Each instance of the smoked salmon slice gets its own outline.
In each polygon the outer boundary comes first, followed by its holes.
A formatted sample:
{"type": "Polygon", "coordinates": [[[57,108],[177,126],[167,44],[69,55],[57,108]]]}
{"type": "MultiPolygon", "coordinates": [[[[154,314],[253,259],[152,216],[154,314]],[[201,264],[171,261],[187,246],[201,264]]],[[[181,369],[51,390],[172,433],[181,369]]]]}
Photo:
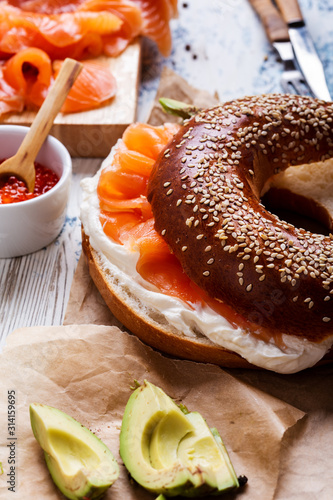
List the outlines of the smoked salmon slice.
{"type": "Polygon", "coordinates": [[[147,281],[154,285],[162,292],[172,296],[177,297],[188,303],[194,304],[203,302],[200,297],[191,286],[191,281],[183,271],[178,260],[170,251],[166,243],[160,235],[154,230],[154,219],[152,218],[133,226],[127,233],[122,235],[122,241],[128,246],[138,250],[140,254],[136,267],[139,274],[147,281]]]}
{"type": "Polygon", "coordinates": [[[177,16],[177,2],[173,0],[132,0],[142,9],[143,23],[143,34],[147,37],[155,41],[162,55],[166,56],[170,55],[172,42],[171,38],[170,19],[177,16]]]}
{"type": "Polygon", "coordinates": [[[119,17],[109,12],[102,11],[98,12],[80,11],[51,15],[46,15],[29,12],[24,12],[16,8],[6,6],[6,2],[0,2],[0,51],[9,55],[15,54],[21,50],[31,47],[41,48],[53,59],[65,59],[66,57],[81,58],[90,54],[96,57],[103,48],[102,37],[113,33],[120,29],[123,23],[119,17]]]}
{"type": "Polygon", "coordinates": [[[155,127],[145,124],[136,123],[129,126],[123,134],[123,140],[117,148],[111,165],[103,170],[100,177],[97,189],[101,209],[100,220],[105,234],[118,243],[125,245],[135,251],[139,251],[139,258],[137,264],[137,271],[146,280],[164,293],[180,298],[190,304],[204,302],[197,290],[191,285],[191,281],[183,271],[179,262],[170,251],[168,246],[161,236],[154,230],[154,220],[151,209],[146,197],[148,178],[158,155],[180,127],[176,124],[168,124],[163,127],[155,127]]]}
{"type": "Polygon", "coordinates": [[[123,24],[120,29],[113,33],[102,37],[104,54],[111,57],[116,57],[123,51],[134,38],[143,33],[143,19],[141,10],[133,1],[121,0],[87,0],[78,6],[80,11],[103,11],[110,12],[120,18],[123,24]]]}
{"type": "Polygon", "coordinates": [[[36,12],[44,14],[53,14],[65,12],[71,12],[76,10],[78,6],[86,0],[76,0],[72,1],[62,0],[9,0],[8,3],[15,7],[22,9],[24,11],[36,12]]]}
{"type": "Polygon", "coordinates": [[[140,174],[140,175],[144,176],[149,177],[155,160],[137,151],[128,149],[122,142],[118,147],[115,156],[114,161],[116,165],[119,165],[119,167],[122,171],[140,174]]]}
{"type": "Polygon", "coordinates": [[[146,197],[148,180],[152,168],[160,152],[178,130],[180,125],[174,124],[167,124],[162,127],[154,127],[147,124],[134,123],[125,130],[122,140],[114,155],[112,165],[104,170],[99,180],[97,191],[103,209],[116,212],[127,211],[132,211],[139,212],[143,217],[148,218],[152,216],[151,209],[146,197]]]}
{"type": "Polygon", "coordinates": [[[33,105],[40,107],[46,96],[49,88],[53,80],[51,58],[43,51],[36,48],[30,48],[20,52],[11,58],[4,64],[3,71],[3,76],[7,83],[17,90],[20,95],[24,96],[24,101],[26,106],[33,105]]]}
{"type": "Polygon", "coordinates": [[[170,124],[162,128],[156,127],[146,124],[137,123],[129,126],[125,131],[123,135],[123,141],[125,145],[129,150],[133,150],[154,160],[156,160],[160,152],[171,139],[174,133],[178,130],[179,126],[170,124]]]}
{"type": "Polygon", "coordinates": [[[130,173],[120,170],[111,170],[105,172],[101,178],[98,187],[98,194],[102,199],[107,201],[110,198],[121,200],[131,199],[140,197],[141,193],[145,197],[148,179],[138,174],[130,173]]]}
{"type": "Polygon", "coordinates": [[[100,208],[111,212],[118,213],[125,211],[132,211],[139,214],[143,216],[141,217],[147,218],[152,216],[151,206],[147,200],[146,196],[140,196],[136,198],[128,199],[104,198],[100,191],[99,195],[100,199],[100,208]]]}
{"type": "MultiPolygon", "coordinates": [[[[97,108],[116,95],[116,80],[107,67],[102,64],[90,60],[81,62],[83,63],[83,68],[67,97],[64,104],[61,109],[61,112],[65,113],[82,111],[97,108]]],[[[53,65],[55,79],[60,70],[62,62],[57,61],[53,65]]]]}
{"type": "MultiPolygon", "coordinates": [[[[24,107],[34,109],[41,106],[48,92],[50,86],[56,77],[63,61],[56,61],[52,64],[50,57],[43,51],[37,48],[29,48],[19,52],[10,58],[1,66],[0,99],[0,115],[12,111],[22,111],[24,107]]],[[[116,92],[116,82],[108,67],[93,61],[83,61],[83,68],[66,99],[61,111],[65,113],[81,111],[96,108],[112,98],[116,92]]]]}
{"type": "Polygon", "coordinates": [[[100,221],[104,231],[108,236],[118,243],[123,243],[122,239],[123,235],[127,233],[131,229],[142,221],[142,217],[139,213],[133,212],[123,212],[115,213],[105,210],[101,210],[100,217],[100,221]]]}
{"type": "MultiPolygon", "coordinates": [[[[171,50],[171,43],[170,20],[177,15],[177,0],[73,0],[69,2],[62,0],[12,0],[8,1],[2,0],[0,4],[0,52],[11,54],[29,46],[35,46],[46,50],[52,59],[70,57],[81,58],[87,56],[87,40],[83,43],[83,38],[93,35],[100,37],[102,52],[98,53],[91,51],[94,56],[102,54],[112,56],[119,55],[136,36],[141,35],[148,37],[155,41],[161,53],[165,56],[169,55],[171,50]],[[86,47],[85,53],[79,54],[78,40],[71,40],[71,36],[76,38],[81,35],[81,45],[86,47]],[[63,47],[64,42],[68,50],[66,54],[60,52],[63,47]],[[49,44],[47,48],[42,45],[43,41],[49,44]],[[65,37],[62,37],[62,29],[65,37]]],[[[91,48],[96,51],[97,43],[91,48]]]]}

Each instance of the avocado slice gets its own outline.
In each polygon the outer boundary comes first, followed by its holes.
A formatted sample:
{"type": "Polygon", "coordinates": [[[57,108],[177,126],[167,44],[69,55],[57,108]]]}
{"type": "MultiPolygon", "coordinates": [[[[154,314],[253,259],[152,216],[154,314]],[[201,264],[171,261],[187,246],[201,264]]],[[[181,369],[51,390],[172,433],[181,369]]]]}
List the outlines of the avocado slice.
{"type": "MultiPolygon", "coordinates": [[[[215,428],[210,429],[201,414],[196,412],[187,413],[187,417],[194,426],[194,431],[190,433],[179,443],[178,452],[179,458],[189,467],[195,468],[196,467],[201,468],[206,477],[205,484],[200,486],[200,494],[206,493],[210,492],[216,494],[229,490],[235,487],[239,487],[239,483],[235,472],[226,449],[219,433],[215,428]]],[[[198,491],[193,489],[187,492],[186,496],[197,496],[198,491]]]]}
{"type": "Polygon", "coordinates": [[[179,495],[190,497],[218,494],[240,486],[227,452],[219,435],[215,429],[211,430],[202,416],[197,412],[190,412],[183,410],[161,389],[145,380],[142,386],[138,387],[131,395],[126,406],[123,418],[120,436],[120,454],[125,465],[131,475],[141,486],[154,493],[171,497],[179,495]]]}
{"type": "Polygon", "coordinates": [[[98,500],[119,476],[119,467],[111,452],[103,442],[89,430],[67,414],[55,408],[43,404],[33,403],[30,407],[30,417],[33,434],[44,451],[46,463],[53,480],[62,493],[71,500],[90,499],[98,500]]]}

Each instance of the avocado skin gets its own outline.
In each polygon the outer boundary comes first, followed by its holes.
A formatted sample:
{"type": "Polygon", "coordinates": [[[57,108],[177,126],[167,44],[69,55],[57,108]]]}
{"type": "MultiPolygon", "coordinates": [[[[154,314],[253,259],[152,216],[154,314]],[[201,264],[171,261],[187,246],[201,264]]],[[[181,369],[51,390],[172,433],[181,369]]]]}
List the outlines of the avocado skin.
{"type": "Polygon", "coordinates": [[[29,408],[31,424],[34,436],[44,451],[45,461],[54,482],[61,492],[70,500],[99,500],[119,476],[119,467],[111,452],[103,442],[87,428],[65,413],[53,407],[38,403],[32,403],[29,408]]]}
{"type": "Polygon", "coordinates": [[[211,430],[198,412],[190,412],[182,407],[178,407],[174,401],[159,388],[146,381],[132,393],[125,408],[120,435],[120,454],[125,465],[134,480],[149,491],[159,495],[159,499],[181,495],[185,497],[195,497],[211,495],[219,495],[224,492],[239,487],[237,477],[221,438],[216,429],[211,430]],[[208,463],[200,464],[200,460],[195,461],[191,465],[191,451],[202,437],[202,432],[206,441],[211,444],[218,459],[217,474],[214,468],[214,462],[210,468],[208,463]],[[181,460],[177,454],[179,443],[183,443],[189,439],[190,446],[189,459],[181,460]],[[170,421],[174,427],[168,427],[168,414],[172,415],[170,421]],[[171,442],[170,450],[165,442],[171,442]],[[179,417],[179,426],[176,422],[179,417]],[[172,436],[174,430],[176,437],[172,436]]]}

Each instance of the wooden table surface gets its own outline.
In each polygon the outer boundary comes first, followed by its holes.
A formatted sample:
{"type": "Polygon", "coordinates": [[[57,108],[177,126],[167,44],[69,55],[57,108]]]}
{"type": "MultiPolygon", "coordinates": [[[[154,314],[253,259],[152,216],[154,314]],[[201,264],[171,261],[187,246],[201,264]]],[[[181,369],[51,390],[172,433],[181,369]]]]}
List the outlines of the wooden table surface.
{"type": "MultiPolygon", "coordinates": [[[[162,67],[166,65],[188,80],[191,85],[218,94],[222,101],[246,95],[281,91],[279,80],[282,68],[266,38],[264,31],[247,0],[209,0],[203,4],[202,0],[190,0],[186,2],[179,2],[179,18],[172,21],[173,51],[168,59],[161,58],[153,43],[145,40],[143,44],[142,74],[139,92],[138,119],[145,121],[157,88],[162,67]]],[[[74,274],[81,251],[81,240],[79,215],[80,193],[80,180],[95,173],[101,162],[101,158],[85,159],[74,158],[72,186],[65,225],[56,241],[40,251],[27,256],[0,260],[0,346],[11,331],[22,326],[47,325],[61,325],[64,317],[74,274]]],[[[301,0],[300,5],[323,63],[330,90],[333,96],[333,11],[326,1],[301,0]]]]}

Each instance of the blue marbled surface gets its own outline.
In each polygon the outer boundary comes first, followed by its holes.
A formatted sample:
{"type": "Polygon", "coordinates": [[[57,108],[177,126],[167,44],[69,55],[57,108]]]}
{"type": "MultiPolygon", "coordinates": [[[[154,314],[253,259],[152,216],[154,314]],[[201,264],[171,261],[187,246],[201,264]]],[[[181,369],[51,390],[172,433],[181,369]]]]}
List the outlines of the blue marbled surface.
{"type": "MultiPolygon", "coordinates": [[[[187,80],[192,85],[212,93],[217,92],[221,101],[249,95],[271,92],[281,92],[280,79],[283,68],[267,38],[259,19],[248,0],[190,0],[186,2],[179,2],[179,18],[172,21],[173,48],[170,57],[166,59],[161,57],[152,43],[145,41],[143,55],[143,69],[139,103],[138,116],[142,121],[146,118],[150,105],[158,86],[162,65],[167,65],[187,80]]],[[[300,8],[324,67],[330,92],[333,94],[333,0],[300,0],[300,8]]]]}

